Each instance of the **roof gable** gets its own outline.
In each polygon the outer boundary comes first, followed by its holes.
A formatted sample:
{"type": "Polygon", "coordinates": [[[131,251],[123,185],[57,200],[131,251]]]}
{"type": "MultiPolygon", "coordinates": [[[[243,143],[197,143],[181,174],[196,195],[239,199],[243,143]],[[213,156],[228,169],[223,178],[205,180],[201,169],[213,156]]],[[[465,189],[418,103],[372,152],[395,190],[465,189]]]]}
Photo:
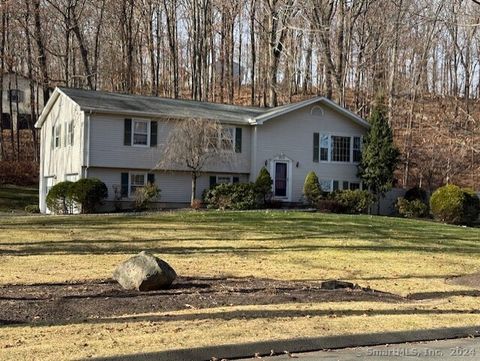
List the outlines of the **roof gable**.
{"type": "Polygon", "coordinates": [[[368,122],[362,118],[347,109],[342,107],[336,103],[324,97],[316,97],[314,98],[295,103],[277,107],[273,108],[269,111],[256,117],[255,120],[255,124],[262,124],[266,121],[291,112],[305,107],[313,104],[320,103],[345,116],[349,119],[362,126],[368,129],[370,126],[368,122]]]}

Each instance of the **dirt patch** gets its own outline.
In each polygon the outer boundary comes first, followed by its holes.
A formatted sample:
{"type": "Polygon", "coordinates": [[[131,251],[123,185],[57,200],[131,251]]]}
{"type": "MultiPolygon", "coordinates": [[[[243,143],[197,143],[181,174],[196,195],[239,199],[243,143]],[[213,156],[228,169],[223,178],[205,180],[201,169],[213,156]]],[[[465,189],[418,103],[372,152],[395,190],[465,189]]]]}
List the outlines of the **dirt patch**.
{"type": "Polygon", "coordinates": [[[331,290],[322,289],[320,282],[292,282],[250,278],[197,278],[179,277],[169,290],[145,292],[125,291],[113,280],[91,282],[26,285],[9,285],[0,287],[0,325],[11,324],[34,323],[60,324],[85,321],[128,314],[131,315],[152,312],[161,312],[185,309],[198,309],[225,306],[290,303],[362,301],[397,302],[404,300],[399,296],[363,288],[346,288],[331,290]]]}
{"type": "Polygon", "coordinates": [[[452,284],[466,286],[478,289],[480,289],[480,273],[476,273],[468,275],[455,277],[454,277],[446,279],[447,284],[452,284]]]}

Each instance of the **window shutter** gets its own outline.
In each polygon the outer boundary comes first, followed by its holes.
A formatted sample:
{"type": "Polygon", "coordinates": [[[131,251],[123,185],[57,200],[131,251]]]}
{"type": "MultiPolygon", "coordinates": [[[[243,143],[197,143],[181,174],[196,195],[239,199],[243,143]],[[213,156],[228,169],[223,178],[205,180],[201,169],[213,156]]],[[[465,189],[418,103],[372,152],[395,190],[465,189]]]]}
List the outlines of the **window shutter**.
{"type": "Polygon", "coordinates": [[[150,146],[152,147],[156,147],[157,145],[157,140],[158,136],[157,133],[158,125],[157,121],[151,121],[150,124],[150,146]]]}
{"type": "Polygon", "coordinates": [[[242,128],[235,128],[235,152],[237,153],[241,153],[242,151],[242,128]]]}
{"type": "Polygon", "coordinates": [[[319,133],[313,133],[313,162],[319,162],[319,133]]]}
{"type": "Polygon", "coordinates": [[[147,182],[150,184],[154,185],[155,183],[155,175],[151,173],[147,174],[147,182]]]}
{"type": "Polygon", "coordinates": [[[210,187],[212,187],[216,185],[216,176],[210,176],[209,181],[210,187]]]}
{"type": "Polygon", "coordinates": [[[131,145],[132,127],[132,120],[130,119],[125,119],[124,122],[124,145],[129,146],[131,145]]]}
{"type": "Polygon", "coordinates": [[[121,173],[121,197],[128,197],[128,186],[129,174],[127,173],[121,173]]]}
{"type": "Polygon", "coordinates": [[[234,184],[235,183],[239,183],[239,177],[238,176],[234,176],[232,180],[234,184]]]}

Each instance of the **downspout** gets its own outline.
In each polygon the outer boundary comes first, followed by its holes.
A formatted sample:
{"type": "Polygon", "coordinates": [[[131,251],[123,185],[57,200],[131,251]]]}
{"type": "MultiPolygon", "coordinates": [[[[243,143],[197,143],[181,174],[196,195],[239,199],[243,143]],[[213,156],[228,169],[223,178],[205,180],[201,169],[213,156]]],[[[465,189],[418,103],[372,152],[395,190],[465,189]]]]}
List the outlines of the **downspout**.
{"type": "Polygon", "coordinates": [[[87,135],[86,154],[86,163],[85,174],[85,178],[88,178],[88,170],[90,166],[90,141],[91,135],[90,124],[92,111],[90,110],[87,115],[87,135]]]}
{"type": "Polygon", "coordinates": [[[253,133],[251,145],[251,157],[250,176],[250,182],[254,182],[257,175],[256,168],[257,164],[257,125],[253,125],[253,130],[252,128],[253,133]]]}

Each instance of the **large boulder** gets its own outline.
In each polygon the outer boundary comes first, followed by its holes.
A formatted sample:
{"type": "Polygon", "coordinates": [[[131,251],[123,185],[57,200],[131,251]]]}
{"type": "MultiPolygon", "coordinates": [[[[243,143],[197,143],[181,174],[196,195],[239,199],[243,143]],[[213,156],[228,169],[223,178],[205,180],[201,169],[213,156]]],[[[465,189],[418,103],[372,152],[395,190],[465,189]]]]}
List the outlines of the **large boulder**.
{"type": "Polygon", "coordinates": [[[118,265],[113,274],[113,278],[125,289],[131,290],[135,289],[141,291],[148,291],[152,290],[165,289],[170,286],[177,276],[175,271],[169,264],[162,260],[147,252],[143,251],[137,255],[132,257],[118,265]]]}

